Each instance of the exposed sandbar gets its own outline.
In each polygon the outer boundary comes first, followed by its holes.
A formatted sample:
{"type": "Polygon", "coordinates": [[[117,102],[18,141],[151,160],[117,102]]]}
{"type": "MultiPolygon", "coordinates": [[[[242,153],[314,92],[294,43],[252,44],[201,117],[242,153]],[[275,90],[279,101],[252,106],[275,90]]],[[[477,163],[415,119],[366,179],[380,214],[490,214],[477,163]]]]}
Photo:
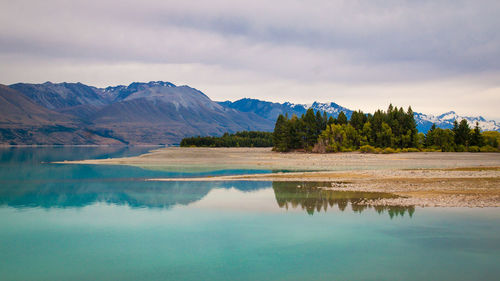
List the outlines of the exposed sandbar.
{"type": "Polygon", "coordinates": [[[400,198],[375,200],[365,203],[375,205],[459,206],[474,207],[500,207],[500,153],[418,153],[378,154],[344,153],[330,154],[276,153],[266,148],[163,148],[136,157],[66,162],[60,163],[130,165],[150,169],[172,171],[193,171],[227,169],[284,170],[301,172],[224,176],[218,177],[149,179],[157,181],[271,181],[308,181],[325,182],[325,189],[353,191],[390,192],[404,197],[400,198]]]}
{"type": "Polygon", "coordinates": [[[58,163],[91,164],[127,165],[169,171],[198,170],[241,169],[270,170],[313,171],[331,171],[368,170],[438,168],[479,167],[484,166],[496,167],[500,165],[500,153],[452,153],[430,152],[385,154],[340,153],[328,154],[294,153],[280,153],[272,152],[270,148],[188,148],[172,147],[154,150],[148,153],[134,157],[60,162],[58,163]]]}

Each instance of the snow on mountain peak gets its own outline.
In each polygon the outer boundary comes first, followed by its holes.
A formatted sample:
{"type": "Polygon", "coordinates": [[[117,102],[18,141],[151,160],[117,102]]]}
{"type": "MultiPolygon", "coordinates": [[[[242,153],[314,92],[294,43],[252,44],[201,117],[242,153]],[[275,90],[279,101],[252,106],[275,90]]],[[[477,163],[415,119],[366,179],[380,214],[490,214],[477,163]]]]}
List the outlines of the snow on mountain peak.
{"type": "Polygon", "coordinates": [[[420,131],[425,132],[435,123],[437,127],[444,128],[452,128],[455,121],[459,122],[464,119],[468,122],[470,127],[474,127],[477,121],[480,128],[484,131],[500,131],[500,124],[493,120],[487,120],[481,116],[475,117],[461,116],[453,111],[449,111],[438,116],[430,115],[432,114],[415,113],[415,119],[420,131]]]}

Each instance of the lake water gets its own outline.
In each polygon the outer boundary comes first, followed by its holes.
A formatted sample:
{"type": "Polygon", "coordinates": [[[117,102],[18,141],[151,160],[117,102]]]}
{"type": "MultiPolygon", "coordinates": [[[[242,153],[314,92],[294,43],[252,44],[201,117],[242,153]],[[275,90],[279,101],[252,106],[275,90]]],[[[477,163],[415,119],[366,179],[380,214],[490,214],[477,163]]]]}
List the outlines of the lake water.
{"type": "Polygon", "coordinates": [[[46,163],[52,161],[137,155],[151,148],[54,147],[50,148],[0,148],[0,280],[500,280],[500,213],[498,208],[471,209],[463,208],[372,208],[358,204],[361,197],[391,197],[387,194],[324,191],[315,188],[316,183],[240,182],[147,182],[143,178],[156,177],[202,176],[257,172],[232,170],[200,173],[172,173],[122,166],[67,165],[46,163]]]}

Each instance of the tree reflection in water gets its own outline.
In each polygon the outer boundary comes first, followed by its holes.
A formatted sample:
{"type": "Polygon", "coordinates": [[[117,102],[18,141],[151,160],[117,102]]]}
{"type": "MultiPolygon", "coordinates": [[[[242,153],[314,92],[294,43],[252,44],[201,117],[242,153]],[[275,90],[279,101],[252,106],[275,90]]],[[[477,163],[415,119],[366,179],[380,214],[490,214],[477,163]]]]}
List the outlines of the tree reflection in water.
{"type": "Polygon", "coordinates": [[[295,209],[299,207],[306,211],[308,214],[312,215],[316,212],[326,211],[336,205],[340,211],[344,211],[350,204],[352,211],[360,213],[367,209],[373,209],[380,214],[386,211],[392,219],[395,216],[403,216],[407,211],[411,218],[415,210],[415,206],[370,206],[365,203],[367,199],[397,198],[398,196],[390,193],[372,192],[346,191],[336,191],[323,189],[318,187],[332,186],[330,182],[273,182],[273,188],[277,202],[280,208],[284,208],[288,210],[290,207],[295,209]]]}

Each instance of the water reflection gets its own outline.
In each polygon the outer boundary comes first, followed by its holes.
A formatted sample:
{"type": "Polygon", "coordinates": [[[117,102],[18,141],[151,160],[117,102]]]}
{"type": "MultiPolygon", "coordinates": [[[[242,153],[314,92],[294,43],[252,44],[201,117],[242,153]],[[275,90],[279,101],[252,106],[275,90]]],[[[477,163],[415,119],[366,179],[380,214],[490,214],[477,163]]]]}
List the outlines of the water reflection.
{"type": "MultiPolygon", "coordinates": [[[[318,187],[331,185],[331,183],[305,182],[182,182],[152,182],[140,180],[122,179],[110,179],[88,180],[49,181],[15,182],[0,186],[0,206],[5,205],[17,208],[77,208],[99,203],[129,206],[133,208],[158,208],[167,209],[177,205],[187,205],[202,200],[213,189],[224,190],[235,189],[240,191],[249,192],[268,188],[272,185],[277,206],[284,209],[301,208],[311,215],[320,212],[326,212],[336,205],[340,211],[350,210],[360,213],[368,209],[372,209],[379,213],[387,212],[391,218],[395,216],[403,216],[406,212],[411,217],[415,211],[414,207],[382,206],[370,206],[363,202],[368,199],[394,198],[398,196],[387,193],[340,191],[326,190],[318,187]]],[[[245,197],[237,199],[242,200],[241,204],[245,204],[245,197]]]]}
{"type": "Polygon", "coordinates": [[[136,207],[167,208],[177,204],[186,205],[201,199],[212,189],[218,187],[225,188],[234,187],[240,190],[254,190],[262,188],[269,188],[270,183],[199,183],[177,182],[164,183],[154,182],[145,182],[144,178],[165,177],[185,177],[264,172],[270,171],[252,171],[224,170],[207,173],[195,173],[189,170],[182,172],[170,172],[147,170],[135,167],[121,166],[50,164],[54,161],[86,159],[93,158],[126,157],[147,152],[156,147],[62,147],[12,147],[0,148],[0,205],[6,205],[18,208],[29,207],[55,208],[76,207],[82,207],[99,202],[136,207]]]}
{"type": "Polygon", "coordinates": [[[175,205],[186,205],[201,200],[214,188],[221,188],[225,189],[234,188],[241,191],[251,191],[265,188],[269,188],[269,183],[262,182],[146,182],[141,180],[133,181],[124,181],[115,180],[111,181],[104,181],[62,182],[35,184],[31,183],[26,184],[6,185],[0,187],[0,204],[18,208],[34,207],[53,208],[83,207],[97,203],[105,203],[119,205],[127,205],[133,208],[169,208],[175,205]]]}
{"type": "MultiPolygon", "coordinates": [[[[330,183],[250,182],[146,182],[143,178],[166,177],[199,177],[229,174],[262,173],[272,171],[227,170],[199,173],[191,171],[179,172],[170,172],[146,170],[134,167],[122,166],[78,165],[52,164],[46,163],[53,161],[132,156],[143,153],[153,148],[147,147],[28,147],[24,148],[0,148],[0,206],[9,206],[17,208],[77,208],[99,203],[104,203],[129,206],[133,208],[158,208],[167,209],[177,205],[187,205],[202,200],[212,189],[227,190],[231,188],[242,191],[249,192],[273,187],[277,206],[270,193],[270,208],[301,208],[311,215],[317,212],[326,211],[335,205],[342,211],[349,207],[355,212],[361,212],[369,207],[362,203],[362,199],[391,198],[395,195],[363,192],[336,192],[321,189],[317,186],[330,186],[330,183]]],[[[414,211],[414,207],[371,207],[379,213],[387,211],[391,217],[404,215],[407,211],[411,217],[414,211]]],[[[248,195],[238,199],[230,198],[226,200],[242,200],[232,205],[247,204],[248,195]]],[[[217,199],[224,201],[222,197],[217,199]]]]}
{"type": "Polygon", "coordinates": [[[380,214],[386,211],[392,219],[395,216],[403,216],[407,211],[411,218],[415,210],[415,206],[371,206],[364,203],[366,199],[374,199],[395,198],[399,197],[391,193],[369,192],[343,191],[335,191],[323,189],[318,187],[324,187],[331,186],[331,182],[274,182],[272,184],[275,194],[278,207],[287,209],[292,208],[300,208],[304,210],[312,216],[315,212],[325,212],[330,208],[337,206],[340,211],[345,211],[348,206],[355,212],[360,213],[367,209],[373,209],[380,214]]]}
{"type": "Polygon", "coordinates": [[[95,147],[89,146],[48,146],[46,147],[0,147],[0,165],[6,165],[19,164],[26,165],[39,164],[42,162],[47,162],[67,160],[100,159],[119,157],[126,157],[139,155],[147,152],[151,150],[160,148],[160,146],[99,146],[95,147]]]}

